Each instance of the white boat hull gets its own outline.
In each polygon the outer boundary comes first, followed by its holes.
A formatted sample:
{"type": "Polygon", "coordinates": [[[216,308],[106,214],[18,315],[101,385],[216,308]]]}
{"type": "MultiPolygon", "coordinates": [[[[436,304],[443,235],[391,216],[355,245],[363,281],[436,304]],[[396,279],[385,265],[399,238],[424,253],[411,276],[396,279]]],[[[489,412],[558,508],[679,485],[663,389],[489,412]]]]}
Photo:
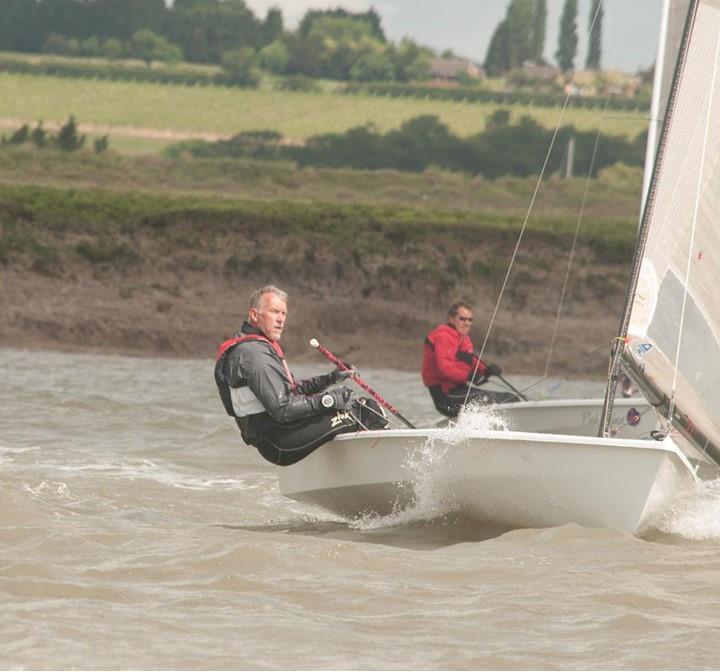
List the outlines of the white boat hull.
{"type": "MultiPolygon", "coordinates": [[[[597,436],[604,400],[605,399],[552,399],[537,401],[524,401],[507,404],[499,404],[490,407],[492,414],[503,422],[506,428],[519,431],[565,434],[576,436],[597,436]]],[[[610,425],[612,436],[624,438],[648,438],[653,430],[657,429],[657,416],[644,398],[622,398],[615,400],[610,425]]]]}
{"type": "Polygon", "coordinates": [[[446,511],[452,509],[488,525],[510,528],[554,526],[573,522],[588,527],[614,528],[633,533],[640,531],[682,485],[696,480],[693,469],[681,451],[668,439],[662,442],[493,431],[461,432],[454,439],[448,429],[371,431],[337,437],[300,462],[279,470],[280,491],[287,497],[319,506],[348,518],[370,513],[383,515],[417,505],[419,497],[429,497],[446,511]]]}

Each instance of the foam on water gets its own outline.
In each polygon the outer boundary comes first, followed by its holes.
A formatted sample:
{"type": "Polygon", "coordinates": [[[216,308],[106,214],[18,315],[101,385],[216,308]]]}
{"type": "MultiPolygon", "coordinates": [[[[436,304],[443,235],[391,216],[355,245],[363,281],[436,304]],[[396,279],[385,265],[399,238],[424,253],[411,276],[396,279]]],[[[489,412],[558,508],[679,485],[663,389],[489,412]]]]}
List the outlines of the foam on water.
{"type": "Polygon", "coordinates": [[[692,540],[705,540],[720,539],[720,478],[710,481],[701,481],[695,484],[692,489],[679,493],[657,523],[656,528],[663,532],[680,536],[692,540]]]}
{"type": "Polygon", "coordinates": [[[63,482],[50,482],[42,480],[37,486],[32,486],[27,483],[22,483],[22,489],[36,497],[47,494],[49,494],[54,497],[62,499],[69,497],[69,490],[67,484],[63,482]]]}
{"type": "Polygon", "coordinates": [[[12,446],[0,445],[0,464],[15,462],[16,457],[28,453],[43,449],[41,447],[36,445],[19,447],[20,446],[12,446]]]}
{"type": "Polygon", "coordinates": [[[62,465],[57,467],[58,471],[65,472],[92,472],[114,478],[121,478],[131,480],[146,480],[176,488],[195,490],[207,490],[211,489],[228,490],[236,489],[245,490],[258,488],[254,474],[239,478],[223,477],[211,477],[205,478],[178,473],[176,465],[147,459],[137,459],[90,464],[74,465],[62,465]]]}
{"type": "Polygon", "coordinates": [[[411,504],[404,507],[397,506],[391,514],[383,516],[368,514],[357,519],[351,523],[354,528],[364,530],[406,525],[422,521],[428,521],[444,517],[458,510],[458,503],[455,499],[451,485],[450,470],[445,468],[449,463],[448,453],[453,446],[463,443],[473,434],[479,431],[502,430],[508,429],[504,420],[489,407],[478,405],[469,405],[461,413],[456,422],[449,423],[447,427],[428,439],[408,456],[403,468],[411,475],[411,504]]]}

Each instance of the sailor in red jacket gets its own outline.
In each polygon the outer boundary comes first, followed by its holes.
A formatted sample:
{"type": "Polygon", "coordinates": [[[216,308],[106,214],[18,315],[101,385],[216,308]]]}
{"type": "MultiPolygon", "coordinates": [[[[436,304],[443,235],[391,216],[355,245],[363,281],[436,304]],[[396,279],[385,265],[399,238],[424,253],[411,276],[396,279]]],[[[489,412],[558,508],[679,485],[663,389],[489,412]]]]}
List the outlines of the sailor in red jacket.
{"type": "Polygon", "coordinates": [[[469,336],[473,318],[471,306],[462,300],[452,304],[448,311],[447,323],[439,325],[426,336],[422,369],[422,378],[424,385],[428,388],[436,408],[442,414],[448,417],[457,417],[464,402],[503,403],[519,400],[514,394],[481,390],[478,386],[486,382],[489,376],[500,376],[502,372],[499,366],[492,364],[488,365],[475,355],[473,344],[469,336]]]}

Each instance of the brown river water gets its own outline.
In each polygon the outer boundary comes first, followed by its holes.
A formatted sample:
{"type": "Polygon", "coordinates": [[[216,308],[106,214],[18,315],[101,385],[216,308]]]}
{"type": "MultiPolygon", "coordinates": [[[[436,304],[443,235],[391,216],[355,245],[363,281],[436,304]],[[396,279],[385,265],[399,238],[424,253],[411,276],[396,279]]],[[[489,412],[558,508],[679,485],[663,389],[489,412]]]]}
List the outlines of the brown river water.
{"type": "MultiPolygon", "coordinates": [[[[274,469],[243,444],[233,423],[221,410],[208,361],[150,359],[0,350],[0,669],[711,669],[720,667],[717,639],[720,627],[720,485],[711,481],[676,502],[642,539],[613,530],[594,530],[573,526],[492,534],[455,513],[439,514],[431,501],[391,517],[346,521],[280,496],[274,469]]],[[[438,420],[416,374],[374,370],[362,375],[411,419],[426,425],[438,420]]],[[[598,384],[555,384],[554,396],[598,393],[598,384]]],[[[306,375],[328,370],[321,364],[295,371],[306,375]]]]}

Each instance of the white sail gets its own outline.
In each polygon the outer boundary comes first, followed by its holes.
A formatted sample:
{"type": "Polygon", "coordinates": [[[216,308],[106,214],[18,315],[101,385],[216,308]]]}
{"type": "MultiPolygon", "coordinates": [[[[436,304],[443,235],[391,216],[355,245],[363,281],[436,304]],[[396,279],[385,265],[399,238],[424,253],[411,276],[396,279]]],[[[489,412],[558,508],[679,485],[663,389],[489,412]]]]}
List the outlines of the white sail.
{"type": "Polygon", "coordinates": [[[651,111],[651,116],[648,132],[641,207],[641,212],[644,207],[650,184],[651,177],[661,130],[673,81],[680,48],[686,23],[691,0],[664,0],[658,48],[655,65],[651,111]]]}
{"type": "Polygon", "coordinates": [[[636,259],[637,286],[631,304],[623,362],[646,394],[659,403],[659,408],[699,449],[720,463],[720,293],[718,286],[720,263],[720,0],[693,0],[669,103],[669,111],[660,142],[657,161],[641,232],[640,257],[636,259]]]}

